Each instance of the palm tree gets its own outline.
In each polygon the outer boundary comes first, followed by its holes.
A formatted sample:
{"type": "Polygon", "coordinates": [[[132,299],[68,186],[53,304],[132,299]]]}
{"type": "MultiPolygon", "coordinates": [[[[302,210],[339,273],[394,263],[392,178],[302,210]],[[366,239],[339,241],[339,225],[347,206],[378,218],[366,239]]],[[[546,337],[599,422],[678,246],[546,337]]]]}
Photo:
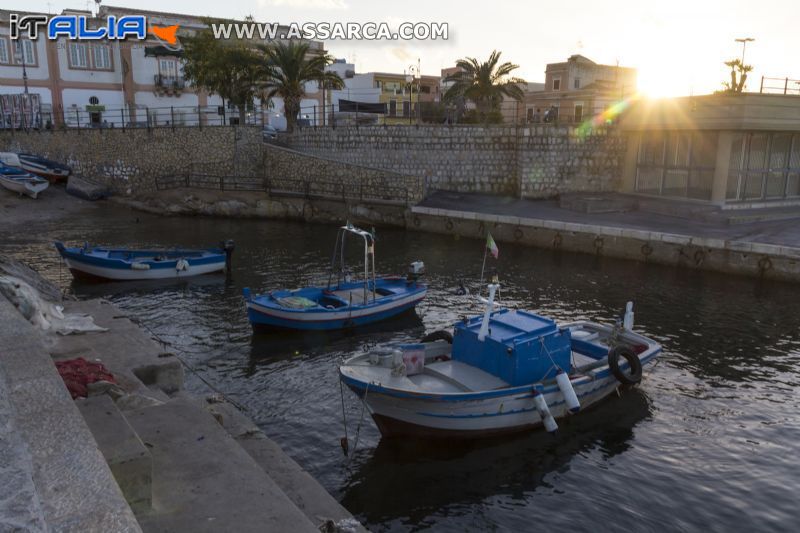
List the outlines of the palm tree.
{"type": "Polygon", "coordinates": [[[300,111],[300,103],[305,94],[305,83],[314,81],[324,84],[326,88],[339,89],[345,86],[343,80],[335,72],[326,72],[325,67],[333,61],[332,55],[324,54],[310,55],[308,43],[291,41],[287,44],[280,42],[268,45],[258,45],[266,61],[266,70],[264,80],[262,84],[266,100],[277,96],[282,98],[287,122],[287,131],[292,132],[296,124],[298,115],[300,111]]]}
{"type": "Polygon", "coordinates": [[[490,112],[499,110],[500,104],[505,96],[518,101],[524,99],[524,93],[518,84],[525,80],[509,76],[511,72],[519,67],[509,61],[498,65],[501,53],[495,49],[486,62],[480,62],[474,58],[464,58],[457,61],[456,65],[460,71],[445,78],[445,82],[454,82],[444,95],[445,101],[452,102],[465,98],[474,102],[479,112],[484,119],[488,118],[490,112]]]}
{"type": "Polygon", "coordinates": [[[730,73],[731,78],[731,82],[722,82],[728,92],[738,93],[742,93],[747,77],[747,73],[753,70],[752,65],[744,65],[739,58],[727,61],[723,63],[732,69],[730,73]],[[737,79],[737,73],[738,75],[738,82],[737,79]]]}

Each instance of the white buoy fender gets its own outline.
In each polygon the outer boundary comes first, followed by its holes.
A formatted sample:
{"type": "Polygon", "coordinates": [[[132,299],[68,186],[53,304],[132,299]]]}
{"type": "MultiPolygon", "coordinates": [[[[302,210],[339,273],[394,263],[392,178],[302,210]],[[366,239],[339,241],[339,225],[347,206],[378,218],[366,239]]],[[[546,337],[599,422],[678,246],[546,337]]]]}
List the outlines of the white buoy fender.
{"type": "Polygon", "coordinates": [[[557,383],[560,390],[570,411],[574,413],[580,411],[580,406],[579,401],[573,387],[572,386],[569,377],[566,372],[562,370],[557,373],[556,378],[557,383]]]}
{"type": "Polygon", "coordinates": [[[534,390],[534,402],[537,410],[542,420],[545,429],[550,433],[555,433],[559,427],[550,412],[544,397],[538,390],[534,390]]]}
{"type": "Polygon", "coordinates": [[[634,321],[633,302],[629,301],[626,305],[626,309],[623,320],[623,328],[629,331],[633,330],[634,321]]]}
{"type": "Polygon", "coordinates": [[[185,259],[179,259],[176,263],[176,271],[181,272],[179,271],[184,271],[188,270],[189,264],[189,262],[185,259]]]}
{"type": "Polygon", "coordinates": [[[136,270],[148,270],[150,269],[150,265],[146,263],[139,262],[135,262],[131,264],[131,269],[136,270]]]}

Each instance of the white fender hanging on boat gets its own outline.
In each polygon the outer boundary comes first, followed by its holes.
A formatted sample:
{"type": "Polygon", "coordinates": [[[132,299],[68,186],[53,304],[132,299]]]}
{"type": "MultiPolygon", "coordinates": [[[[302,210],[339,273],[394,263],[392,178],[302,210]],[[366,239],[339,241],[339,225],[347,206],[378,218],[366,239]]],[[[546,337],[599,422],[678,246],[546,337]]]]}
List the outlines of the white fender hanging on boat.
{"type": "Polygon", "coordinates": [[[633,302],[629,301],[626,305],[626,309],[623,320],[623,326],[625,330],[632,331],[634,322],[633,302]]]}
{"type": "Polygon", "coordinates": [[[551,433],[555,433],[559,427],[550,412],[543,394],[541,394],[538,390],[534,389],[533,394],[535,406],[542,420],[544,426],[547,431],[551,433]]]}
{"type": "Polygon", "coordinates": [[[570,411],[574,413],[580,411],[580,404],[574,389],[571,384],[569,377],[565,371],[561,370],[556,374],[556,381],[561,392],[570,411]]]}
{"type": "Polygon", "coordinates": [[[135,263],[131,263],[131,269],[136,270],[148,270],[150,269],[150,265],[146,263],[140,262],[133,262],[135,263]]]}
{"type": "Polygon", "coordinates": [[[185,259],[179,259],[176,263],[176,271],[185,271],[187,270],[189,266],[189,262],[185,259]]]}

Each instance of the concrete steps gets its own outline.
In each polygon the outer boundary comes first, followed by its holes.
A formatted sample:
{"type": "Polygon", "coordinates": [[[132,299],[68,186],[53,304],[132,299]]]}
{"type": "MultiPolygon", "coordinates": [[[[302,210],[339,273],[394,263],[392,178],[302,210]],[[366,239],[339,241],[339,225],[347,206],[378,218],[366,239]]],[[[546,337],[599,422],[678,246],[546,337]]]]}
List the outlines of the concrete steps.
{"type": "Polygon", "coordinates": [[[207,409],[217,421],[234,439],[269,475],[298,509],[304,513],[312,523],[319,525],[326,523],[335,525],[340,531],[357,532],[368,531],[343,507],[309,474],[304,470],[273,441],[266,436],[251,420],[234,406],[224,401],[207,404],[207,409]]]}
{"type": "Polygon", "coordinates": [[[282,531],[317,532],[317,528],[289,499],[273,480],[233,438],[194,400],[177,397],[166,404],[125,412],[126,418],[150,452],[153,464],[152,493],[152,510],[136,515],[144,531],[164,531],[213,532],[224,530],[244,532],[282,531]]]}
{"type": "Polygon", "coordinates": [[[78,400],[76,403],[92,433],[99,448],[106,460],[116,481],[132,510],[136,513],[146,512],[151,508],[152,498],[152,480],[153,472],[151,455],[125,417],[108,395],[100,395],[78,400]]]}

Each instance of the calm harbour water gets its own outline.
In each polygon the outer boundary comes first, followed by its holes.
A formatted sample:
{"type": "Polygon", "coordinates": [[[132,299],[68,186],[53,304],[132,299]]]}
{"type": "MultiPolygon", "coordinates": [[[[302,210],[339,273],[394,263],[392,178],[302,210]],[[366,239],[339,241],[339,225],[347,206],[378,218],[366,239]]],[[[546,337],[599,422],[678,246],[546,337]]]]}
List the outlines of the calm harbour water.
{"type": "MultiPolygon", "coordinates": [[[[800,286],[500,244],[501,302],[565,320],[586,319],[610,320],[634,299],[638,329],[664,343],[664,356],[639,387],[562,423],[558,437],[537,433],[465,443],[382,441],[369,416],[364,417],[357,450],[348,461],[338,445],[344,434],[337,363],[377,342],[418,339],[427,331],[437,330],[478,309],[454,292],[460,278],[476,286],[483,254],[483,241],[386,229],[378,231],[377,260],[379,273],[400,273],[415,258],[426,262],[430,292],[416,314],[354,335],[254,335],[248,324],[241,295],[243,286],[259,291],[302,284],[325,274],[336,231],[334,226],[282,222],[159,217],[132,212],[109,203],[64,220],[41,222],[0,240],[0,251],[26,261],[80,297],[107,297],[151,329],[216,388],[246,408],[257,424],[373,531],[523,531],[546,530],[595,531],[796,531],[800,510],[800,393],[800,286]],[[77,284],[61,267],[51,241],[136,246],[210,246],[227,237],[236,240],[233,273],[174,283],[77,284]]],[[[351,444],[362,411],[354,396],[345,392],[351,444]]],[[[200,393],[206,390],[198,378],[188,373],[187,387],[200,393]]]]}

